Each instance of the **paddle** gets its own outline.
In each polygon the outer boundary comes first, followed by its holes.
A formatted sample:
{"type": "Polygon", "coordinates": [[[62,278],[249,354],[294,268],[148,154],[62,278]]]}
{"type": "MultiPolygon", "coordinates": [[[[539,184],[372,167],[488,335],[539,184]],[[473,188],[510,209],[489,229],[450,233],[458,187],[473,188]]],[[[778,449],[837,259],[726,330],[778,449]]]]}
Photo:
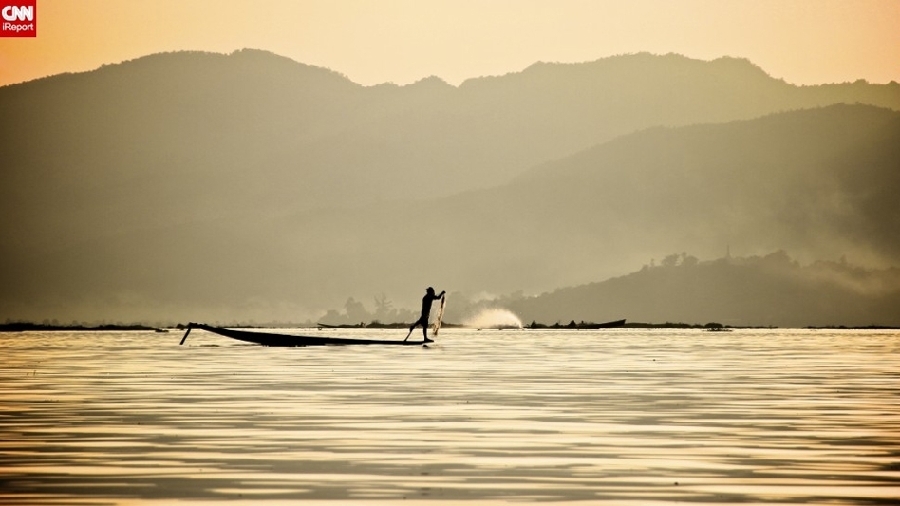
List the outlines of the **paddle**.
{"type": "Polygon", "coordinates": [[[440,300],[440,304],[435,323],[433,325],[433,336],[437,336],[441,327],[442,321],[445,305],[445,296],[443,291],[440,300]]]}
{"type": "Polygon", "coordinates": [[[193,328],[191,324],[190,323],[187,327],[187,330],[184,335],[180,343],[180,345],[183,345],[191,330],[193,328]]]}

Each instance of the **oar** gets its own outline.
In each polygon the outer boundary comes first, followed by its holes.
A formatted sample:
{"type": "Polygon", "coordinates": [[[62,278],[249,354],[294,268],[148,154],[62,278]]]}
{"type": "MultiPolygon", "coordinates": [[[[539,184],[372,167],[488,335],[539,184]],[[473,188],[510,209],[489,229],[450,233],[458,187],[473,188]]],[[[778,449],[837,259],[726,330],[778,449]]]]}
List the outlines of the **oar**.
{"type": "Polygon", "coordinates": [[[193,327],[193,323],[189,323],[187,327],[187,330],[184,335],[179,345],[183,345],[193,327]]]}

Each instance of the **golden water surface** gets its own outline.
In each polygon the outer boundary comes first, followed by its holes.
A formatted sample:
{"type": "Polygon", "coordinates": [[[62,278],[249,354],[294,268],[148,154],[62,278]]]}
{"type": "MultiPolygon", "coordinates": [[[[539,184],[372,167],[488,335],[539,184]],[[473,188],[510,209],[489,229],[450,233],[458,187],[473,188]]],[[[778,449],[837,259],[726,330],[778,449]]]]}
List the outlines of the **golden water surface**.
{"type": "MultiPolygon", "coordinates": [[[[751,330],[717,333],[694,330],[513,331],[444,329],[434,348],[363,346],[283,349],[248,345],[195,329],[182,347],[180,333],[124,332],[35,332],[0,334],[0,504],[261,504],[422,504],[462,502],[489,504],[515,502],[607,504],[742,503],[789,504],[898,504],[900,486],[900,333],[893,331],[751,330]]],[[[305,330],[314,334],[402,339],[406,330],[305,330]]]]}

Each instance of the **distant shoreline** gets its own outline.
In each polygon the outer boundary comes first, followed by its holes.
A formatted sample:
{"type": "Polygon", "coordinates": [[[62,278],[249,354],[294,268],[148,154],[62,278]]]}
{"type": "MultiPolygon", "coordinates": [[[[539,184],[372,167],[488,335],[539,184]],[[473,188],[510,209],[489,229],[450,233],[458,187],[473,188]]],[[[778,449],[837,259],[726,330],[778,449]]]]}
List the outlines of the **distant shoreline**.
{"type": "MultiPolygon", "coordinates": [[[[154,327],[141,324],[63,325],[41,324],[25,322],[0,324],[0,333],[10,333],[32,331],[87,331],[96,332],[119,331],[144,331],[162,333],[182,329],[181,325],[170,327],[154,327]]],[[[667,322],[661,324],[637,322],[631,322],[615,328],[636,329],[689,329],[719,331],[750,329],[799,328],[813,330],[900,330],[900,327],[875,325],[861,326],[846,326],[842,325],[820,326],[790,327],[764,326],[738,326],[678,323],[667,322]]],[[[316,326],[274,323],[269,325],[253,325],[239,324],[222,326],[230,328],[263,328],[358,329],[382,329],[407,328],[409,324],[403,323],[392,324],[316,326]]],[[[611,329],[592,329],[589,324],[563,325],[558,323],[551,325],[540,324],[524,326],[521,330],[613,330],[611,329]]],[[[461,324],[443,323],[444,328],[463,328],[461,324]]],[[[514,327],[500,329],[516,330],[514,327]]]]}
{"type": "Polygon", "coordinates": [[[154,327],[138,324],[127,325],[115,324],[106,324],[94,326],[84,325],[63,325],[39,324],[24,322],[0,324],[0,332],[48,331],[151,331],[163,333],[168,332],[168,328],[154,327]]]}

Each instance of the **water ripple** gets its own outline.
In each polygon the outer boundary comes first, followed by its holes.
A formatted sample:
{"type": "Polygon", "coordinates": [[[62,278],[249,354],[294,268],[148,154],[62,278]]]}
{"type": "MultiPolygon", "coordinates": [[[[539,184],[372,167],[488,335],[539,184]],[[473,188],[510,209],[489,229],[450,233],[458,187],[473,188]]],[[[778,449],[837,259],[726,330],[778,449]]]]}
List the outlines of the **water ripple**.
{"type": "MultiPolygon", "coordinates": [[[[0,502],[12,504],[160,504],[176,500],[212,504],[226,499],[239,504],[349,501],[358,504],[477,502],[483,504],[528,501],[602,504],[743,503],[897,504],[900,482],[900,333],[872,331],[751,330],[714,335],[699,331],[475,331],[444,329],[434,348],[356,347],[277,349],[246,345],[196,330],[185,346],[178,346],[179,336],[137,332],[0,334],[0,442],[0,502]]],[[[380,337],[396,337],[396,331],[374,331],[380,337]]]]}

